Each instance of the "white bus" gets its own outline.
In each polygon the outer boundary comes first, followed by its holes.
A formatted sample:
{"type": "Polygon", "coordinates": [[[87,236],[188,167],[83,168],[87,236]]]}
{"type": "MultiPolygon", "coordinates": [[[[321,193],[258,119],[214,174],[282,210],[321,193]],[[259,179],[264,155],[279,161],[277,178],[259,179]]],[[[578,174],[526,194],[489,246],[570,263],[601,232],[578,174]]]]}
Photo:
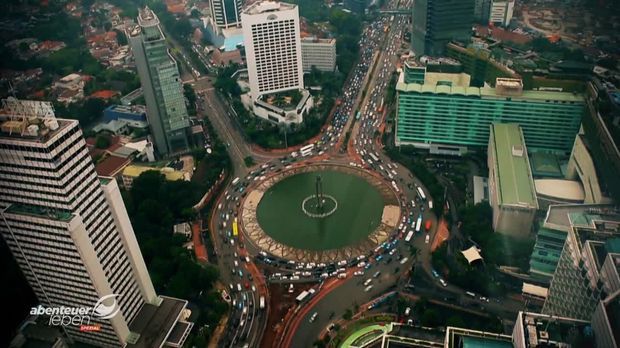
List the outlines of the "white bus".
{"type": "Polygon", "coordinates": [[[237,178],[233,179],[232,184],[233,186],[238,184],[240,182],[240,178],[239,177],[235,177],[237,178]]]}
{"type": "Polygon", "coordinates": [[[372,160],[376,162],[379,162],[379,158],[374,154],[369,152],[369,155],[372,160]]]}
{"type": "Polygon", "coordinates": [[[423,200],[426,200],[426,197],[421,187],[419,186],[418,185],[417,189],[419,197],[423,200]]]}
{"type": "Polygon", "coordinates": [[[264,296],[260,296],[259,303],[259,307],[260,309],[264,309],[265,307],[265,298],[264,296]]]}
{"type": "Polygon", "coordinates": [[[297,303],[301,303],[305,300],[307,299],[310,294],[308,291],[303,291],[296,297],[296,301],[297,303]]]}
{"type": "Polygon", "coordinates": [[[405,242],[410,242],[413,236],[414,232],[412,229],[411,231],[409,231],[405,239],[405,242]]]}
{"type": "Polygon", "coordinates": [[[310,144],[300,148],[300,155],[303,157],[310,155],[315,146],[314,144],[310,144]]]}
{"type": "Polygon", "coordinates": [[[422,221],[422,214],[420,214],[416,222],[416,227],[415,229],[416,233],[420,232],[422,221]]]}

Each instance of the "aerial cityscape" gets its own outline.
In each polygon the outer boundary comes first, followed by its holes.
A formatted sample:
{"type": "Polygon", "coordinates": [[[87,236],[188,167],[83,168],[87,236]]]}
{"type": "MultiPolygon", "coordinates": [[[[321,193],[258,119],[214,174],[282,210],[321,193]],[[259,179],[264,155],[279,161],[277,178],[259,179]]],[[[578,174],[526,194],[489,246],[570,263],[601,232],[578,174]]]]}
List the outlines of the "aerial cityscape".
{"type": "Polygon", "coordinates": [[[620,346],[620,6],[612,0],[7,0],[0,2],[0,250],[4,318],[0,347],[271,348],[484,348],[614,348],[620,346]]]}

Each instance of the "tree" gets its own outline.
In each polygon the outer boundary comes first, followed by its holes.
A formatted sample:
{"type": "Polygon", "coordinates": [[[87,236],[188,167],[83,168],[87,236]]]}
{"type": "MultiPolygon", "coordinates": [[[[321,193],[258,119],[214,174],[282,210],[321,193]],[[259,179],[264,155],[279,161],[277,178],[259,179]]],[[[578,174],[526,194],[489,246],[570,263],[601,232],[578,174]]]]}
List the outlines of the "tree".
{"type": "Polygon", "coordinates": [[[351,309],[347,309],[343,315],[344,316],[342,316],[344,320],[348,320],[347,321],[352,319],[353,314],[351,309]]]}
{"type": "Polygon", "coordinates": [[[111,142],[111,138],[109,134],[100,134],[96,136],[95,147],[99,149],[106,149],[110,146],[111,142]]]}
{"type": "Polygon", "coordinates": [[[113,29],[116,34],[116,39],[119,46],[124,46],[128,44],[128,41],[126,35],[121,31],[117,29],[113,29]]]}
{"type": "Polygon", "coordinates": [[[442,324],[441,316],[440,315],[437,310],[433,308],[430,308],[425,310],[422,316],[421,321],[423,326],[432,327],[438,326],[442,324]]]}
{"type": "Polygon", "coordinates": [[[256,164],[252,156],[248,156],[244,158],[244,162],[246,166],[247,167],[251,167],[256,164]]]}

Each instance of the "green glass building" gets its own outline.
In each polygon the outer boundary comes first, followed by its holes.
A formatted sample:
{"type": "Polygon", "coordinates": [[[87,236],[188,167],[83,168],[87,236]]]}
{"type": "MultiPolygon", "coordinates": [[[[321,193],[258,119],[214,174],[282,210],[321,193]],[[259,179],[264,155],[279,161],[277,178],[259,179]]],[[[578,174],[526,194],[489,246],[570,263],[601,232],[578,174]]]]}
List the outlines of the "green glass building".
{"type": "Polygon", "coordinates": [[[584,96],[577,94],[562,92],[538,91],[523,91],[521,80],[498,78],[495,88],[486,87],[480,88],[460,85],[456,86],[450,82],[431,84],[405,83],[402,76],[397,86],[397,106],[396,145],[410,145],[430,150],[435,153],[454,154],[463,154],[470,149],[485,148],[489,140],[489,127],[494,122],[520,124],[528,150],[558,153],[570,153],[584,113],[584,96]]]}
{"type": "Polygon", "coordinates": [[[444,54],[446,46],[451,40],[464,41],[468,41],[471,36],[472,26],[474,22],[474,4],[475,0],[415,0],[413,10],[412,47],[417,56],[427,55],[434,56],[440,56],[444,54]]]}
{"type": "Polygon", "coordinates": [[[139,25],[130,32],[130,42],[144,94],[147,110],[147,116],[151,133],[156,149],[160,155],[165,156],[186,152],[189,147],[188,136],[190,123],[184,99],[182,83],[176,61],[169,53],[165,37],[160,27],[158,17],[147,7],[139,11],[138,21],[139,25]]]}

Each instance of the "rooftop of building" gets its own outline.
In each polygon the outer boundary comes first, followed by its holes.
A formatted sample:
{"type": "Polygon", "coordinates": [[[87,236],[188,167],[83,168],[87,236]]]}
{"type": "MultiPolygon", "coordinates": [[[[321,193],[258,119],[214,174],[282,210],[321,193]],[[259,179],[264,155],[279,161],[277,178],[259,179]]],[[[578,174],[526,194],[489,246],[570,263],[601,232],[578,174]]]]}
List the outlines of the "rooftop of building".
{"type": "Polygon", "coordinates": [[[265,13],[274,12],[278,11],[291,10],[297,7],[297,5],[276,1],[258,1],[246,8],[244,11],[245,14],[254,15],[265,13]]]}
{"type": "Polygon", "coordinates": [[[0,138],[22,141],[44,143],[65,128],[78,122],[77,120],[68,120],[56,118],[52,104],[48,102],[20,100],[11,97],[6,99],[2,100],[2,109],[0,109],[0,138]]]}
{"type": "Polygon", "coordinates": [[[496,184],[498,195],[498,201],[499,205],[514,205],[523,206],[536,209],[538,207],[536,197],[536,193],[529,164],[526,146],[520,126],[516,124],[505,124],[495,123],[490,126],[493,137],[493,143],[490,144],[496,161],[496,184]]]}
{"type": "Polygon", "coordinates": [[[581,345],[574,345],[578,342],[593,342],[594,338],[592,329],[589,322],[580,320],[527,312],[520,312],[516,320],[520,321],[524,330],[523,334],[526,336],[522,338],[526,348],[543,347],[556,347],[562,344],[568,344],[574,348],[581,345]]]}
{"type": "Polygon", "coordinates": [[[305,37],[301,38],[301,42],[304,43],[309,43],[326,44],[335,45],[337,39],[333,38],[320,38],[313,36],[310,37],[305,37]]]}
{"type": "Polygon", "coordinates": [[[610,212],[606,214],[613,213],[615,210],[612,205],[598,204],[559,204],[557,205],[550,205],[548,208],[545,220],[545,224],[552,227],[561,228],[564,230],[568,230],[571,225],[571,213],[574,218],[580,215],[595,214],[602,212],[610,212]]]}
{"type": "Polygon", "coordinates": [[[139,176],[144,172],[152,170],[159,171],[166,177],[166,180],[171,181],[181,180],[185,178],[183,172],[175,170],[172,168],[167,167],[161,168],[152,167],[135,165],[129,165],[124,168],[123,172],[123,176],[127,176],[130,177],[135,178],[139,176]]]}
{"type": "Polygon", "coordinates": [[[98,175],[103,176],[109,176],[111,177],[116,175],[131,162],[131,159],[126,157],[111,155],[109,155],[95,165],[95,169],[98,175]]]}
{"type": "Polygon", "coordinates": [[[44,219],[53,220],[64,222],[68,222],[74,218],[73,214],[69,211],[61,209],[56,209],[34,205],[24,204],[12,204],[6,209],[6,213],[18,215],[22,215],[40,218],[44,219]]]}
{"type": "Polygon", "coordinates": [[[452,327],[448,326],[446,332],[445,343],[444,347],[451,348],[476,348],[480,347],[491,348],[512,348],[511,336],[495,333],[452,327]]]}
{"type": "Polygon", "coordinates": [[[559,200],[564,201],[577,202],[579,203],[584,201],[585,193],[583,186],[580,181],[561,179],[537,179],[534,181],[537,195],[559,200]]]}
{"type": "Polygon", "coordinates": [[[150,26],[159,25],[159,21],[158,18],[154,12],[147,6],[144,7],[139,9],[138,18],[138,24],[141,26],[150,26]]]}
{"type": "Polygon", "coordinates": [[[559,162],[557,155],[544,152],[535,152],[531,153],[529,158],[532,172],[535,177],[550,177],[559,178],[564,177],[559,162]]]}
{"type": "Polygon", "coordinates": [[[529,263],[531,272],[535,274],[551,277],[554,272],[562,252],[563,246],[567,236],[567,232],[544,227],[540,227],[538,231],[531,258],[529,263]]]}
{"type": "Polygon", "coordinates": [[[179,320],[181,313],[187,305],[187,301],[163,296],[159,296],[162,300],[159,305],[147,304],[143,306],[138,314],[132,321],[129,328],[135,341],[126,345],[127,348],[138,348],[161,347],[163,343],[168,341],[170,335],[174,330],[179,320]]]}
{"type": "Polygon", "coordinates": [[[474,97],[485,99],[503,99],[509,97],[514,100],[527,100],[541,102],[563,102],[584,103],[584,96],[576,93],[552,91],[539,91],[527,90],[523,91],[518,95],[504,95],[501,91],[496,88],[490,87],[469,87],[410,83],[398,82],[396,88],[399,92],[414,93],[437,94],[457,96],[474,97]]]}

